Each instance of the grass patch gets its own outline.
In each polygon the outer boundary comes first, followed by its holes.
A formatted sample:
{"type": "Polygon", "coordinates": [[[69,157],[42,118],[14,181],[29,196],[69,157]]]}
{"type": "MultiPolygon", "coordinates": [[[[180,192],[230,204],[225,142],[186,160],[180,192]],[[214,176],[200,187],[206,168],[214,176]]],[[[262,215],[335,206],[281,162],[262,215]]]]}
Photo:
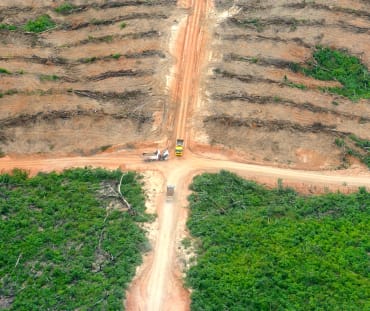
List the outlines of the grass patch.
{"type": "Polygon", "coordinates": [[[18,29],[17,26],[8,24],[0,23],[0,30],[16,31],[18,29]]]}
{"type": "Polygon", "coordinates": [[[0,74],[11,74],[11,72],[4,68],[0,68],[0,74]]]}
{"type": "Polygon", "coordinates": [[[347,157],[348,155],[353,156],[357,158],[362,162],[367,165],[370,170],[370,140],[362,139],[352,134],[346,137],[342,138],[336,138],[334,142],[338,147],[343,149],[344,152],[343,157],[344,163],[348,164],[347,157]]]}
{"type": "Polygon", "coordinates": [[[76,9],[76,6],[68,2],[66,2],[55,8],[55,12],[56,12],[63,15],[71,14],[74,9],[76,9]]]}
{"type": "Polygon", "coordinates": [[[368,277],[370,214],[370,193],[361,188],[358,193],[347,195],[332,193],[326,195],[306,197],[300,196],[292,190],[284,188],[281,181],[275,190],[270,190],[225,171],[218,174],[204,174],[195,178],[191,187],[193,191],[189,198],[191,211],[187,225],[192,236],[198,240],[196,265],[189,269],[186,279],[187,285],[193,289],[192,294],[191,310],[352,310],[365,310],[368,306],[368,296],[369,282],[368,277]]]}
{"type": "Polygon", "coordinates": [[[116,54],[112,54],[111,57],[117,60],[121,57],[121,54],[117,53],[116,54]]]}
{"type": "Polygon", "coordinates": [[[370,141],[368,140],[359,138],[352,134],[353,135],[349,135],[349,138],[354,142],[356,147],[360,149],[360,151],[348,148],[347,152],[351,155],[353,155],[360,159],[363,163],[367,165],[370,170],[370,141]]]}
{"type": "Polygon", "coordinates": [[[295,83],[289,80],[285,74],[284,78],[283,83],[288,86],[290,87],[297,88],[303,90],[307,89],[307,87],[305,85],[297,83],[295,83]]]}
{"type": "Polygon", "coordinates": [[[253,26],[255,28],[257,32],[262,32],[264,30],[264,26],[265,26],[260,19],[256,18],[252,19],[247,19],[239,21],[240,25],[245,26],[253,26]]]}
{"type": "Polygon", "coordinates": [[[4,95],[13,95],[18,93],[18,90],[16,89],[10,89],[6,91],[5,90],[4,95]]]}
{"type": "Polygon", "coordinates": [[[39,33],[55,27],[55,23],[51,18],[49,15],[45,14],[45,15],[40,16],[34,20],[31,20],[26,23],[23,28],[25,31],[39,33]]]}
{"type": "Polygon", "coordinates": [[[0,295],[4,300],[9,299],[13,302],[6,310],[123,310],[122,303],[124,292],[135,273],[135,267],[142,262],[141,252],[148,247],[144,231],[138,224],[149,219],[145,212],[145,197],[142,191],[139,176],[131,172],[123,175],[121,191],[134,210],[131,213],[114,209],[106,210],[112,195],[111,189],[116,189],[123,172],[84,168],[65,171],[61,173],[40,174],[30,179],[25,172],[15,170],[12,175],[0,175],[0,295]]]}
{"type": "Polygon", "coordinates": [[[370,74],[368,69],[361,63],[359,59],[344,52],[324,47],[318,47],[313,54],[313,59],[307,63],[307,67],[300,67],[300,71],[307,75],[319,80],[328,81],[337,81],[341,83],[343,87],[331,87],[325,88],[322,90],[326,91],[344,96],[352,100],[365,99],[370,99],[370,74]]]}
{"type": "Polygon", "coordinates": [[[56,75],[47,75],[43,74],[39,76],[40,81],[55,81],[53,82],[60,80],[60,77],[56,75]]]}

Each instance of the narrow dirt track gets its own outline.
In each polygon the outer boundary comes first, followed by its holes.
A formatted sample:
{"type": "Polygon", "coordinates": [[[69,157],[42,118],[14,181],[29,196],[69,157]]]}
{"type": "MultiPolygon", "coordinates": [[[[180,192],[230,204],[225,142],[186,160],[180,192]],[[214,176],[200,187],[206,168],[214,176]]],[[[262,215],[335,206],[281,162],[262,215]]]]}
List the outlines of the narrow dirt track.
{"type": "MultiPolygon", "coordinates": [[[[155,311],[170,310],[190,310],[190,301],[188,291],[183,288],[179,268],[176,264],[176,233],[185,231],[185,222],[181,221],[179,226],[179,219],[186,219],[186,212],[181,210],[181,205],[186,206],[185,184],[180,185],[186,178],[187,166],[181,165],[175,168],[170,168],[163,172],[167,178],[167,184],[176,185],[177,193],[181,189],[182,196],[177,196],[176,201],[166,203],[163,208],[158,208],[159,228],[154,254],[149,257],[143,265],[142,272],[138,274],[128,293],[126,306],[128,310],[151,310],[155,311]]],[[[178,138],[184,139],[186,145],[190,145],[190,139],[188,125],[189,110],[197,102],[198,96],[200,73],[200,68],[205,52],[205,33],[206,19],[211,0],[188,0],[179,2],[179,6],[189,9],[189,13],[185,18],[179,32],[176,45],[176,55],[177,62],[175,72],[175,77],[172,87],[172,101],[175,106],[175,116],[169,118],[175,120],[175,127],[173,132],[172,143],[178,138]]]]}
{"type": "MultiPolygon", "coordinates": [[[[158,189],[157,195],[154,199],[157,207],[158,225],[151,251],[145,256],[143,265],[139,267],[136,277],[127,294],[126,306],[127,310],[151,310],[155,311],[174,310],[178,311],[190,309],[190,300],[189,293],[183,286],[177,251],[177,242],[185,236],[185,223],[188,211],[184,208],[187,204],[188,186],[194,175],[203,172],[213,172],[222,169],[231,170],[243,176],[272,184],[279,178],[292,185],[302,184],[339,189],[345,185],[349,189],[360,186],[364,186],[370,189],[370,173],[362,172],[355,175],[347,175],[345,171],[339,172],[314,172],[284,169],[273,167],[245,164],[226,160],[218,160],[193,154],[187,149],[183,159],[172,159],[167,162],[143,163],[140,155],[143,150],[126,151],[110,153],[87,157],[36,158],[13,158],[7,157],[0,159],[0,171],[9,171],[13,168],[19,168],[27,170],[32,174],[42,171],[46,172],[55,170],[60,171],[66,168],[90,166],[114,169],[119,167],[124,170],[136,170],[140,171],[151,170],[159,171],[163,177],[162,189],[158,189]],[[173,201],[166,202],[165,193],[165,183],[176,185],[176,195],[173,201]]],[[[177,137],[185,139],[187,146],[190,142],[189,132],[189,113],[198,99],[200,67],[206,56],[205,50],[207,34],[207,16],[212,5],[212,1],[206,0],[188,0],[179,2],[179,6],[190,9],[187,16],[179,31],[176,55],[178,61],[176,67],[176,76],[173,82],[173,100],[176,106],[172,118],[175,122],[172,141],[177,137]]]]}

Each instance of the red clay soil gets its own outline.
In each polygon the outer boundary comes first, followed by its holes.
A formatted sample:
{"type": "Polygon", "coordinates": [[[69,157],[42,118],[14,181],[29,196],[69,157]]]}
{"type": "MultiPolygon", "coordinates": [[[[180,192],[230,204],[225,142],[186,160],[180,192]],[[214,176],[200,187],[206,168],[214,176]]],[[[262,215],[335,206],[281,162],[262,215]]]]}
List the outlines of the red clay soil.
{"type": "Polygon", "coordinates": [[[360,166],[340,171],[314,171],[294,170],[239,162],[244,158],[237,153],[215,146],[196,144],[192,145],[190,126],[191,114],[198,101],[200,72],[206,61],[210,25],[209,16],[213,8],[210,0],[184,0],[179,2],[178,7],[188,9],[179,29],[175,52],[177,60],[172,88],[172,102],[169,111],[167,130],[172,145],[176,138],[184,138],[186,142],[185,155],[181,158],[172,158],[168,161],[147,163],[143,162],[140,156],[143,151],[156,146],[151,143],[138,143],[130,150],[120,151],[120,146],[113,146],[104,153],[98,155],[75,157],[57,157],[53,158],[40,156],[14,157],[7,156],[0,159],[0,171],[7,172],[15,168],[25,169],[33,175],[39,172],[60,171],[66,168],[91,166],[112,169],[120,168],[124,170],[151,171],[160,173],[150,179],[146,187],[153,188],[152,200],[156,206],[157,220],[156,228],[149,233],[153,249],[145,255],[143,265],[138,268],[136,276],[126,295],[125,305],[127,310],[155,310],[159,311],[170,310],[190,310],[190,293],[183,285],[179,248],[180,242],[186,235],[185,224],[188,212],[186,208],[189,191],[188,187],[194,175],[204,172],[216,172],[222,169],[233,171],[244,177],[255,180],[271,187],[276,186],[278,179],[282,179],[284,184],[305,193],[319,193],[331,190],[339,190],[345,192],[355,191],[360,185],[370,189],[370,173],[360,166]],[[171,201],[166,201],[165,184],[175,185],[175,198],[171,201]],[[191,149],[186,147],[191,145],[191,149]]]}

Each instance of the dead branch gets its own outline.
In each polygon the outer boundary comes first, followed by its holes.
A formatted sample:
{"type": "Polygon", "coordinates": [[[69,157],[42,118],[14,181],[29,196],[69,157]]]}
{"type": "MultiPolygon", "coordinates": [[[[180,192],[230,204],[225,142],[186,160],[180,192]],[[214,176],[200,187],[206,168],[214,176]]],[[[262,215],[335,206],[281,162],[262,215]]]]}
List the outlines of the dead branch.
{"type": "Polygon", "coordinates": [[[17,260],[15,265],[14,268],[16,268],[19,263],[20,260],[22,256],[22,253],[20,253],[17,260]]]}
{"type": "Polygon", "coordinates": [[[121,192],[121,187],[123,178],[125,174],[122,174],[119,185],[118,184],[118,189],[117,189],[121,199],[128,209],[129,211],[133,212],[132,208],[130,204],[128,202],[124,197],[121,192]]]}

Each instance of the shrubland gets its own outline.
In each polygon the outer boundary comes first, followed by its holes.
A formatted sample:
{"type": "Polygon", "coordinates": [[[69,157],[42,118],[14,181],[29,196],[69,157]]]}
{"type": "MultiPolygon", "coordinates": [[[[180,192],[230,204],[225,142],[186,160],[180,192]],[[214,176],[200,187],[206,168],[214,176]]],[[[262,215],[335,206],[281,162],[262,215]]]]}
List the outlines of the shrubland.
{"type": "Polygon", "coordinates": [[[370,99],[370,73],[368,69],[358,58],[342,51],[325,47],[318,46],[315,50],[311,59],[303,66],[296,64],[292,64],[292,70],[301,72],[306,75],[319,80],[330,81],[337,81],[341,83],[342,87],[332,87],[324,88],[325,91],[338,94],[349,98],[353,100],[363,99],[370,99]]]}
{"type": "Polygon", "coordinates": [[[191,310],[344,310],[368,310],[370,306],[368,298],[370,287],[369,277],[370,227],[370,193],[361,188],[357,193],[347,195],[336,193],[314,196],[301,196],[291,189],[284,188],[281,181],[276,189],[269,190],[253,182],[245,180],[229,172],[223,171],[217,174],[204,174],[196,177],[191,186],[193,193],[189,196],[191,210],[188,225],[196,250],[196,263],[187,271],[186,283],[192,290],[191,310]]]}
{"type": "Polygon", "coordinates": [[[136,266],[141,262],[141,254],[148,246],[144,231],[139,224],[149,219],[145,211],[144,195],[141,188],[140,176],[131,172],[123,174],[119,170],[113,171],[86,168],[67,170],[62,173],[39,174],[30,179],[25,172],[16,170],[11,174],[0,175],[0,309],[5,310],[122,310],[124,291],[134,274],[136,266]],[[122,176],[121,192],[130,205],[130,209],[120,203],[117,187],[122,176]]]}

